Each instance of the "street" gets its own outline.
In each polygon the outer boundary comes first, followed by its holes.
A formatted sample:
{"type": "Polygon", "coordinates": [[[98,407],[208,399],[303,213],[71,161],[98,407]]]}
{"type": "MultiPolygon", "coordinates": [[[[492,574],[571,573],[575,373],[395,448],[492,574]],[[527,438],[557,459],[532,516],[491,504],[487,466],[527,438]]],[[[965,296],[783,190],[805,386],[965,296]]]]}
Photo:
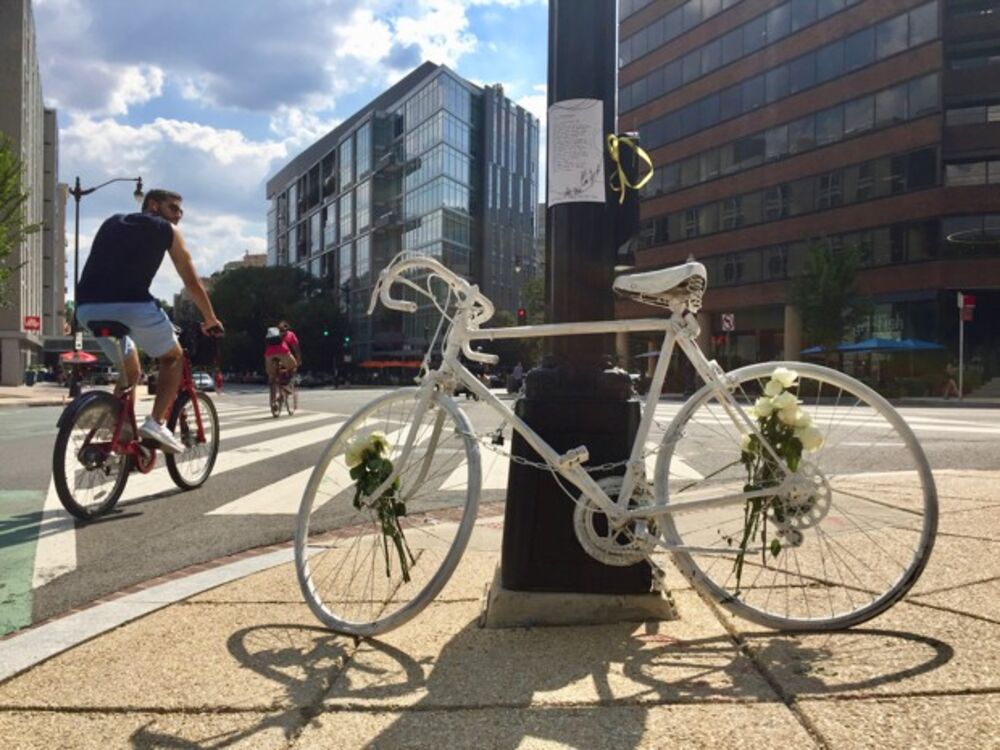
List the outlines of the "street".
{"type": "MultiPolygon", "coordinates": [[[[286,541],[293,535],[294,518],[309,472],[334,431],[363,403],[386,391],[377,389],[305,390],[300,393],[300,412],[274,420],[266,409],[266,394],[261,387],[235,386],[214,397],[219,410],[222,441],[218,461],[210,480],[197,491],[179,492],[161,467],[147,476],[132,474],[121,501],[109,516],[88,524],[75,524],[58,502],[51,481],[51,457],[60,407],[3,410],[2,417],[3,476],[0,497],[0,636],[126,588],[189,566],[245,550],[286,541]]],[[[1000,426],[997,409],[943,408],[904,408],[900,410],[921,441],[934,470],[995,470],[1000,426]]],[[[483,449],[483,501],[502,499],[508,464],[504,457],[483,449]]],[[[496,426],[496,417],[481,404],[459,398],[479,434],[496,426]]],[[[663,401],[657,408],[657,426],[650,438],[656,439],[681,404],[663,401]]],[[[941,497],[942,511],[947,510],[947,498],[941,497]]]]}

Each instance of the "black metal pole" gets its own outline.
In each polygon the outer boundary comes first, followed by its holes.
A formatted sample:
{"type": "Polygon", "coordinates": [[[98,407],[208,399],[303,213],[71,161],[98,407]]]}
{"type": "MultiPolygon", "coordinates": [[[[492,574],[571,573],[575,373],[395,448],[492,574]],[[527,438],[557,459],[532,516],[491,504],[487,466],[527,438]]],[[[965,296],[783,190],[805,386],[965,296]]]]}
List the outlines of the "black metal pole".
{"type": "MultiPolygon", "coordinates": [[[[74,351],[76,351],[75,346],[76,338],[79,328],[76,310],[78,305],[79,259],[79,236],[80,202],[82,195],[79,175],[75,180],[74,188],[70,193],[74,196],[75,207],[74,256],[74,296],[73,301],[74,307],[71,328],[74,344],[74,351]]],[[[74,398],[80,394],[79,371],[79,365],[74,363],[71,370],[69,395],[74,398]]]]}
{"type": "MultiPolygon", "coordinates": [[[[626,374],[607,370],[606,364],[613,349],[611,336],[577,336],[551,340],[546,366],[530,371],[526,379],[525,396],[516,403],[516,412],[560,453],[584,444],[590,452],[588,466],[618,463],[616,468],[593,476],[613,495],[614,477],[622,474],[639,421],[639,407],[626,374]]],[[[646,562],[620,567],[605,566],[587,553],[578,542],[572,518],[576,505],[550,473],[513,461],[509,472],[500,578],[505,589],[519,591],[552,591],[600,594],[643,594],[651,591],[652,571],[646,562]]],[[[552,323],[611,320],[614,310],[611,288],[616,254],[614,236],[615,212],[610,208],[608,180],[613,168],[602,138],[600,147],[604,155],[603,201],[597,202],[562,202],[548,208],[546,216],[546,288],[552,323]]],[[[549,0],[548,106],[574,99],[600,100],[603,137],[615,132],[617,21],[615,0],[549,0]]],[[[517,434],[511,447],[514,455],[534,461],[540,460],[517,434]]],[[[550,115],[549,149],[558,135],[550,115]]]]}

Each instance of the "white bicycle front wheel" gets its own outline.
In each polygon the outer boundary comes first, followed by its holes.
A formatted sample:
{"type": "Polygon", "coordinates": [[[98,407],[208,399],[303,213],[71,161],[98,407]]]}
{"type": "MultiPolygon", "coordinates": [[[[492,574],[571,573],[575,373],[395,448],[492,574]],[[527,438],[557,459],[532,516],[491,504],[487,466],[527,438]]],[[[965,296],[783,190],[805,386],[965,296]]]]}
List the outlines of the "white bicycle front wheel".
{"type": "Polygon", "coordinates": [[[753,509],[748,500],[706,509],[683,511],[684,500],[744,492],[751,480],[744,456],[746,426],[738,414],[736,420],[711,386],[705,386],[683,405],[666,433],[656,468],[657,503],[678,508],[662,519],[660,526],[666,545],[681,547],[673,553],[676,564],[694,585],[738,616],[771,628],[805,630],[833,630],[857,625],[883,612],[907,592],[923,571],[932,549],[937,525],[937,495],[929,464],[911,429],[887,401],[863,384],[833,369],[797,362],[755,364],[728,374],[732,397],[743,413],[749,413],[778,366],[794,370],[800,375],[792,391],[824,442],[815,451],[806,450],[787,490],[766,498],[755,534],[748,538],[745,530],[753,509]]]}
{"type": "Polygon", "coordinates": [[[419,389],[398,389],[369,403],[342,426],[327,446],[309,480],[299,510],[295,543],[296,568],[303,595],[315,615],[333,631],[359,636],[372,636],[391,630],[412,618],[442,590],[458,563],[468,541],[477,514],[481,479],[479,450],[468,419],[449,396],[434,391],[427,410],[418,418],[419,389]],[[399,486],[380,498],[359,495],[346,455],[351,443],[382,432],[388,445],[385,456],[399,472],[399,486]],[[385,501],[403,502],[397,529],[386,522],[385,501]],[[408,457],[402,455],[412,432],[414,440],[408,457]]]}

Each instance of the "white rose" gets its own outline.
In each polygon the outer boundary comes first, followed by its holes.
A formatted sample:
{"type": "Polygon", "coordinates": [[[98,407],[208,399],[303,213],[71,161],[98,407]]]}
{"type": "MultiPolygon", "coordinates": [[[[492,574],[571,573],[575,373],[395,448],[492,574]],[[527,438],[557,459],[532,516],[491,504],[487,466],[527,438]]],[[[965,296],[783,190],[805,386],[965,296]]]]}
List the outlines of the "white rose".
{"type": "Polygon", "coordinates": [[[345,462],[350,469],[362,463],[364,452],[368,446],[368,439],[360,435],[355,435],[348,441],[345,453],[345,462]]]}
{"type": "Polygon", "coordinates": [[[778,417],[780,421],[789,426],[795,427],[800,411],[797,405],[793,404],[793,405],[783,408],[778,411],[778,417]]]}
{"type": "Polygon", "coordinates": [[[389,451],[389,446],[386,435],[380,431],[375,431],[369,436],[368,443],[371,448],[379,455],[383,455],[389,451]]]}
{"type": "Polygon", "coordinates": [[[815,427],[809,426],[795,432],[796,437],[800,440],[805,450],[810,451],[814,451],[820,448],[824,441],[821,431],[815,427]]]}
{"type": "Polygon", "coordinates": [[[750,448],[751,442],[751,435],[745,432],[741,437],[740,443],[740,447],[742,452],[748,452],[750,448]]]}
{"type": "Polygon", "coordinates": [[[766,396],[762,396],[756,400],[753,408],[756,416],[761,417],[769,417],[774,410],[772,399],[766,396]]]}
{"type": "Polygon", "coordinates": [[[784,389],[784,387],[780,381],[772,378],[767,383],[765,386],[764,391],[767,396],[775,397],[782,393],[784,389]]]}
{"type": "Polygon", "coordinates": [[[786,391],[777,396],[772,399],[773,407],[779,410],[789,409],[798,405],[799,402],[795,395],[786,391]]]}
{"type": "Polygon", "coordinates": [[[805,411],[800,409],[797,414],[794,427],[798,429],[803,429],[811,426],[812,422],[811,416],[805,411]]]}
{"type": "Polygon", "coordinates": [[[793,386],[798,378],[798,372],[782,367],[778,367],[772,374],[772,379],[780,383],[783,388],[789,388],[793,386]]]}

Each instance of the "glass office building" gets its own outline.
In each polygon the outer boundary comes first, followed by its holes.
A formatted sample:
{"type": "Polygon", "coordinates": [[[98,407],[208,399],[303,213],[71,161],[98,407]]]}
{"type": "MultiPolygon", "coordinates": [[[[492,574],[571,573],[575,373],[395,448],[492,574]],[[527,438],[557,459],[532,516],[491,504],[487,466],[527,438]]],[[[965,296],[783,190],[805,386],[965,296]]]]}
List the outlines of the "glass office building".
{"type": "Polygon", "coordinates": [[[331,279],[351,329],[350,363],[356,365],[371,360],[412,359],[422,352],[437,323],[436,311],[424,305],[414,316],[380,310],[367,317],[367,305],[378,271],[402,249],[430,255],[475,283],[502,309],[515,309],[524,278],[518,259],[531,255],[538,176],[538,119],[505,97],[501,86],[477,87],[443,66],[426,62],[287,164],[268,183],[268,265],[296,265],[319,277],[331,279]]]}
{"type": "MultiPolygon", "coordinates": [[[[784,357],[796,359],[807,345],[796,310],[786,303],[791,280],[801,272],[811,242],[861,249],[858,290],[870,312],[850,337],[921,338],[943,343],[957,355],[958,323],[956,291],[977,295],[976,323],[966,325],[967,354],[980,360],[986,377],[1000,375],[1000,183],[1000,1],[991,0],[623,0],[620,10],[619,122],[622,130],[638,130],[657,167],[655,177],[642,191],[639,270],[670,266],[693,255],[709,268],[709,288],[702,324],[710,350],[729,364],[784,357]],[[735,315],[735,331],[722,331],[722,314],[735,315]]],[[[639,309],[625,302],[618,315],[636,314],[639,309]]]]}

